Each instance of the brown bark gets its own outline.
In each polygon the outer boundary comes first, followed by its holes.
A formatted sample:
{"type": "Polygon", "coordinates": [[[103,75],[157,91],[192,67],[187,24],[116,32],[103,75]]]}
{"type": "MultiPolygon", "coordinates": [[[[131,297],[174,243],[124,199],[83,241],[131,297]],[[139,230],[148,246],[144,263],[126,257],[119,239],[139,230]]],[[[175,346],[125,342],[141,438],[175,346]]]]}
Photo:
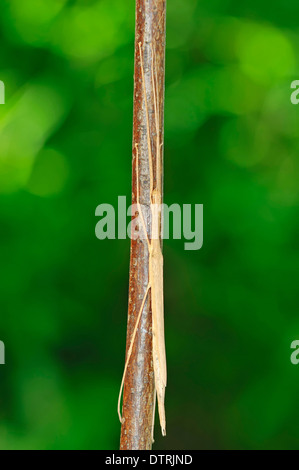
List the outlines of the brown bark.
{"type": "MultiPolygon", "coordinates": [[[[139,182],[140,204],[150,207],[150,159],[147,136],[147,118],[145,102],[144,86],[142,78],[142,64],[144,69],[145,84],[148,108],[151,148],[153,162],[154,174],[156,169],[157,149],[155,145],[156,139],[156,130],[154,100],[155,96],[152,77],[154,72],[158,84],[156,93],[159,121],[160,142],[163,143],[164,127],[165,22],[166,14],[166,0],[136,0],[135,59],[134,88],[133,139],[132,178],[132,202],[136,204],[137,198],[136,143],[139,150],[139,182]]],[[[154,379],[152,355],[152,320],[150,302],[147,298],[141,317],[126,375],[124,389],[120,450],[150,450],[152,446],[152,427],[154,408],[154,379]]],[[[149,263],[147,242],[143,240],[132,240],[131,241],[127,337],[126,352],[130,346],[135,323],[147,288],[149,275],[148,268],[149,263]]],[[[152,232],[148,225],[148,234],[152,232]]]]}

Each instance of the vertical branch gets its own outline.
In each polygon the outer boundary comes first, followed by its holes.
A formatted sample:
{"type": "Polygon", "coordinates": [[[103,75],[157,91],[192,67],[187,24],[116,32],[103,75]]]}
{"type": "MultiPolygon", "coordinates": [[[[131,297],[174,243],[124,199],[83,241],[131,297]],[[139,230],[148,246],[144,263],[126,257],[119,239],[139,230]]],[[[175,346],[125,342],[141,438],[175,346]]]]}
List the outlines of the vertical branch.
{"type": "MultiPolygon", "coordinates": [[[[135,59],[134,86],[133,141],[132,176],[132,203],[137,203],[137,176],[139,179],[140,203],[149,208],[151,203],[151,187],[161,186],[163,171],[163,158],[160,150],[164,135],[164,96],[165,56],[165,34],[166,0],[136,0],[135,59]],[[139,170],[137,175],[136,166],[136,143],[139,150],[139,170]],[[158,173],[159,182],[152,176],[158,173]]],[[[152,427],[154,411],[154,378],[152,354],[152,317],[149,295],[143,309],[128,366],[124,385],[122,422],[120,449],[127,450],[150,450],[152,445],[152,427]]],[[[149,257],[147,244],[142,239],[131,240],[128,319],[126,353],[130,347],[132,336],[138,315],[147,289],[149,278],[149,257]]],[[[151,234],[151,227],[148,225],[148,233],[151,234]]]]}

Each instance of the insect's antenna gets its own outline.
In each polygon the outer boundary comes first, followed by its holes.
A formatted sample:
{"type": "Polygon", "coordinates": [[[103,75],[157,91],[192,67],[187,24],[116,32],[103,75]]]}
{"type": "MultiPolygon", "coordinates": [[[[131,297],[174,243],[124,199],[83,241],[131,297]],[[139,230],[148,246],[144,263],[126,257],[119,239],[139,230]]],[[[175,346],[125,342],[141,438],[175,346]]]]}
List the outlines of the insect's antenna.
{"type": "MultiPolygon", "coordinates": [[[[134,328],[130,345],[128,351],[124,370],[120,389],[118,401],[118,413],[121,424],[123,422],[120,409],[121,399],[124,383],[129,362],[131,356],[136,335],[138,327],[144,306],[150,286],[150,284],[148,284],[143,300],[134,328]]],[[[148,237],[141,207],[139,199],[140,194],[139,193],[139,158],[138,145],[136,142],[135,146],[136,152],[136,167],[137,201],[137,205],[139,214],[141,218],[142,223],[145,236],[146,236],[148,247],[150,250],[150,242],[148,237]]]]}
{"type": "Polygon", "coordinates": [[[145,79],[143,63],[143,58],[141,46],[141,42],[139,42],[140,60],[141,69],[143,85],[146,114],[147,130],[147,139],[149,156],[150,178],[150,192],[152,195],[153,187],[153,170],[152,157],[151,142],[150,135],[149,116],[147,99],[146,90],[145,79]]]}

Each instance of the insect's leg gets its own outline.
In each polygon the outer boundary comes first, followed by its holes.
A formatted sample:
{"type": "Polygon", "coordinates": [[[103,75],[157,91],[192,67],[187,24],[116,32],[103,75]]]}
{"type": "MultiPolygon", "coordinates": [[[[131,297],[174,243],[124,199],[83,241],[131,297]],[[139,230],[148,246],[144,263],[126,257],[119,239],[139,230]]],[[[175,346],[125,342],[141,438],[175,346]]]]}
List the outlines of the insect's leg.
{"type": "Polygon", "coordinates": [[[158,184],[158,180],[160,168],[159,169],[160,163],[160,132],[159,125],[160,121],[159,112],[159,105],[158,101],[159,95],[157,73],[156,54],[151,43],[152,63],[152,80],[153,96],[155,116],[156,138],[156,162],[157,160],[156,169],[156,186],[160,189],[158,184]]]}
{"type": "Polygon", "coordinates": [[[118,401],[118,413],[121,424],[123,422],[122,419],[120,408],[121,398],[124,385],[125,376],[126,376],[127,369],[132,352],[135,339],[142,312],[144,307],[147,296],[150,286],[150,284],[148,284],[138,315],[133,332],[131,341],[130,346],[127,353],[127,357],[124,370],[120,389],[118,401]]]}
{"type": "Polygon", "coordinates": [[[148,154],[149,158],[150,180],[150,192],[152,195],[154,179],[153,170],[153,162],[151,146],[150,130],[148,105],[146,92],[145,77],[144,69],[143,64],[143,57],[141,45],[141,42],[139,42],[140,61],[141,71],[143,86],[143,90],[145,106],[146,117],[147,127],[147,132],[148,154]]]}
{"type": "Polygon", "coordinates": [[[153,412],[152,429],[152,443],[154,443],[154,431],[155,415],[156,403],[156,399],[157,393],[156,388],[154,388],[154,395],[153,412]]]}

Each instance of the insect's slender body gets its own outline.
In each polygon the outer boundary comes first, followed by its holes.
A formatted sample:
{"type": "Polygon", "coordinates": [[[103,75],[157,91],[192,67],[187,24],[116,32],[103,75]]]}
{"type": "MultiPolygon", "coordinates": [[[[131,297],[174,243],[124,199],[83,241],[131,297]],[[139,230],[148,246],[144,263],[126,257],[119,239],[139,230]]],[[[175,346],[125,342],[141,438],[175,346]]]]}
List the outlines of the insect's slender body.
{"type": "Polygon", "coordinates": [[[139,43],[141,70],[142,74],[144,99],[147,125],[147,139],[149,160],[150,176],[151,218],[151,233],[150,238],[147,233],[146,226],[139,199],[139,156],[138,145],[135,143],[136,159],[137,201],[138,210],[146,242],[148,247],[149,259],[149,276],[148,285],[137,317],[129,349],[128,349],[125,367],[122,380],[118,403],[118,411],[121,422],[120,401],[126,373],[138,327],[144,306],[147,298],[150,298],[152,314],[152,346],[155,392],[157,393],[158,409],[162,435],[166,435],[165,400],[165,391],[167,379],[165,343],[164,334],[164,307],[163,284],[163,258],[161,244],[161,238],[162,216],[161,212],[162,202],[162,177],[161,173],[162,159],[159,125],[158,102],[157,104],[158,88],[157,79],[154,74],[154,53],[152,48],[152,71],[151,78],[153,90],[154,101],[156,145],[155,188],[154,183],[153,158],[152,153],[149,122],[149,117],[141,46],[139,43]]]}
{"type": "MultiPolygon", "coordinates": [[[[165,408],[164,404],[165,398],[165,389],[167,380],[165,342],[164,323],[164,307],[163,284],[163,258],[160,241],[159,239],[153,238],[150,244],[149,270],[150,276],[149,283],[151,287],[152,324],[153,338],[153,361],[155,381],[155,385],[158,401],[158,408],[162,434],[166,435],[166,427],[165,408]]],[[[152,224],[158,224],[161,228],[161,223],[159,223],[161,219],[161,195],[154,189],[152,211],[152,224]]]]}

